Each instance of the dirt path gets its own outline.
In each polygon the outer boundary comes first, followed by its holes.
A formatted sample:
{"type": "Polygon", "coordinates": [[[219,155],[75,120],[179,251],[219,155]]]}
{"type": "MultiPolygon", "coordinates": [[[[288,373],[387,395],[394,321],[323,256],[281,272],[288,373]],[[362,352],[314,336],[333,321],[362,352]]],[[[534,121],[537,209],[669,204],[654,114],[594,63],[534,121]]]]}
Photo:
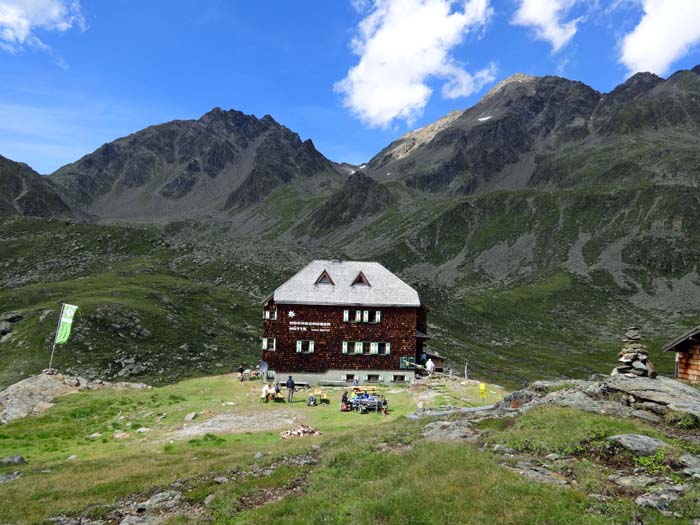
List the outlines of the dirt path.
{"type": "Polygon", "coordinates": [[[289,411],[263,413],[238,414],[230,413],[219,414],[200,422],[194,421],[177,430],[165,436],[165,439],[189,439],[201,436],[208,433],[215,434],[226,434],[250,432],[259,432],[287,428],[298,423],[300,419],[297,413],[289,411]]]}

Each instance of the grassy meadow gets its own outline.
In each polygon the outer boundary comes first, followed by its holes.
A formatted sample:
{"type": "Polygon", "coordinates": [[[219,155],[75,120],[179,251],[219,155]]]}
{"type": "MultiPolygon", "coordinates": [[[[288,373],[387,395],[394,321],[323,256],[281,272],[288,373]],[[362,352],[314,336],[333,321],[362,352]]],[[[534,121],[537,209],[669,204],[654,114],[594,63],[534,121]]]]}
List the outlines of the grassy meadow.
{"type": "MultiPolygon", "coordinates": [[[[305,392],[298,392],[294,403],[261,403],[259,382],[238,382],[232,374],[187,380],[163,387],[141,390],[83,392],[59,398],[57,404],[41,416],[28,417],[0,428],[0,457],[21,453],[28,461],[24,466],[0,466],[0,475],[20,469],[23,477],[0,486],[0,523],[45,523],[48,518],[61,515],[100,518],[116,503],[130,497],[142,501],[179,480],[185,503],[202,511],[169,516],[167,523],[338,523],[416,523],[592,524],[625,523],[642,515],[645,523],[684,523],[653,511],[641,511],[628,499],[620,498],[605,502],[594,501],[574,487],[558,487],[529,481],[501,466],[491,452],[479,450],[479,444],[427,442],[421,439],[421,429],[431,419],[412,421],[404,417],[418,406],[475,406],[496,401],[506,392],[490,384],[485,401],[479,398],[478,384],[438,383],[433,386],[380,388],[389,400],[390,416],[338,412],[341,389],[330,390],[331,406],[305,407],[305,392]],[[278,432],[302,423],[315,427],[322,435],[282,441],[278,432]],[[247,477],[220,485],[212,481],[215,476],[235,477],[236,472],[276,465],[273,474],[247,477]],[[283,460],[303,455],[315,458],[312,465],[285,464],[283,460]],[[183,421],[189,412],[199,413],[192,422],[183,421]],[[184,430],[200,427],[197,433],[184,434],[184,430]],[[204,499],[213,494],[213,501],[203,507],[204,499]],[[129,435],[123,439],[114,438],[118,431],[129,435]],[[218,421],[220,427],[206,427],[218,421]]],[[[587,435],[597,439],[621,430],[650,431],[645,425],[564,410],[528,413],[521,421],[500,420],[482,425],[487,442],[502,442],[540,454],[584,442],[587,435]]]]}

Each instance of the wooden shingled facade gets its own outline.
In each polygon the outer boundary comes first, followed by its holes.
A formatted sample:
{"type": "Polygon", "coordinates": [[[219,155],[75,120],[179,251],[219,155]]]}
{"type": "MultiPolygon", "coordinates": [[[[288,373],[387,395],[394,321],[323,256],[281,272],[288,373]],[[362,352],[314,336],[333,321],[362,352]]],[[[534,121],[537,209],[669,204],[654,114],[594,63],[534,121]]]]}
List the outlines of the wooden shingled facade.
{"type": "Polygon", "coordinates": [[[694,328],[663,347],[662,350],[676,352],[676,378],[693,382],[700,382],[700,326],[694,328]]]}

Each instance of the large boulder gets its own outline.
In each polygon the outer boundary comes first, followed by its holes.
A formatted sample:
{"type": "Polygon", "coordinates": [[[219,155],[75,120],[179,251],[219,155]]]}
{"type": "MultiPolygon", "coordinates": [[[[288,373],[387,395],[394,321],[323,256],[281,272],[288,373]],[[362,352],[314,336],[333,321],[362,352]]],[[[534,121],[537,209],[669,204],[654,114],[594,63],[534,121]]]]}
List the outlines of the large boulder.
{"type": "Polygon", "coordinates": [[[634,454],[640,456],[649,456],[655,454],[657,450],[665,448],[669,445],[668,444],[660,440],[648,436],[637,434],[622,434],[609,437],[608,440],[617,443],[634,454]]]}
{"type": "Polygon", "coordinates": [[[141,389],[150,387],[142,383],[130,383],[122,382],[113,384],[105,381],[88,381],[82,378],[67,376],[51,372],[29,377],[12,385],[0,392],[0,424],[4,424],[31,414],[41,414],[53,406],[52,402],[55,397],[84,390],[111,388],[120,390],[128,388],[141,389]]]}

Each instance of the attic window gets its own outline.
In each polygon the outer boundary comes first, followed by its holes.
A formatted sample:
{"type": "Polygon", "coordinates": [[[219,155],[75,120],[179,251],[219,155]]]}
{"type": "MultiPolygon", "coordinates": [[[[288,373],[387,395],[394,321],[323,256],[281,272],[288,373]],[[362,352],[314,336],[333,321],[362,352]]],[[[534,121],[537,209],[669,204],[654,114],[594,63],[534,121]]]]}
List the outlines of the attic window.
{"type": "Polygon", "coordinates": [[[326,270],[324,270],[317,280],[315,284],[317,285],[320,284],[327,284],[334,285],[334,283],[330,276],[326,270]]]}
{"type": "Polygon", "coordinates": [[[360,285],[371,286],[368,280],[364,274],[363,272],[360,272],[354,280],[351,286],[360,285]]]}

